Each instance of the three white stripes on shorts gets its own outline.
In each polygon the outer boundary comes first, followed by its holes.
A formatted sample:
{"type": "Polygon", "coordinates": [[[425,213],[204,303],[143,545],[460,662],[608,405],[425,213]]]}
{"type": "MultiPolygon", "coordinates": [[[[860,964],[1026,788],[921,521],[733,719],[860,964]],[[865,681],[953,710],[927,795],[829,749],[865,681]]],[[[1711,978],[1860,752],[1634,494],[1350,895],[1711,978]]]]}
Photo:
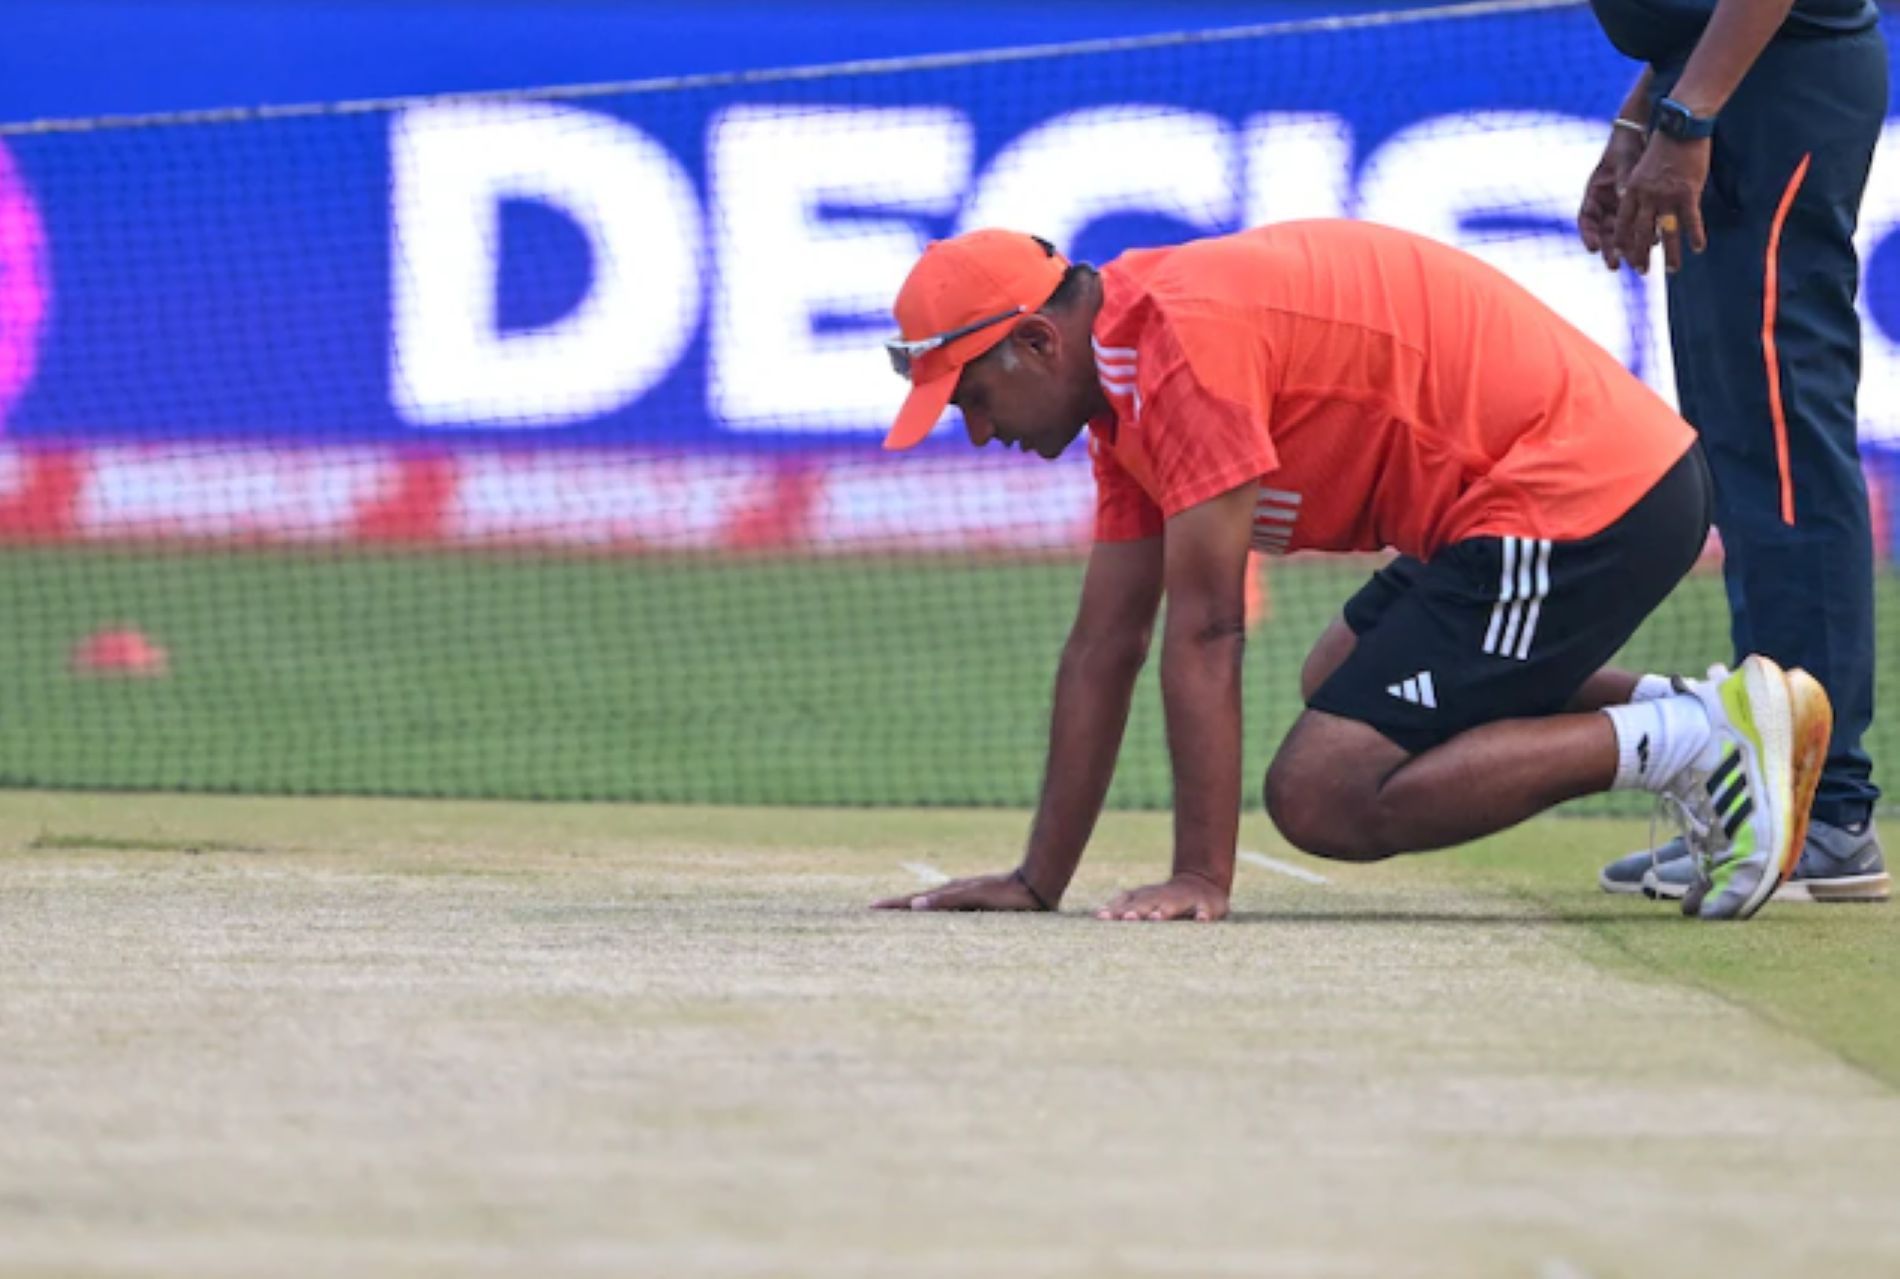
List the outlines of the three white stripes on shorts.
{"type": "Polygon", "coordinates": [[[1552,541],[1504,536],[1502,543],[1502,565],[1498,598],[1493,608],[1483,644],[1483,652],[1527,661],[1543,602],[1550,590],[1549,563],[1552,541]]]}

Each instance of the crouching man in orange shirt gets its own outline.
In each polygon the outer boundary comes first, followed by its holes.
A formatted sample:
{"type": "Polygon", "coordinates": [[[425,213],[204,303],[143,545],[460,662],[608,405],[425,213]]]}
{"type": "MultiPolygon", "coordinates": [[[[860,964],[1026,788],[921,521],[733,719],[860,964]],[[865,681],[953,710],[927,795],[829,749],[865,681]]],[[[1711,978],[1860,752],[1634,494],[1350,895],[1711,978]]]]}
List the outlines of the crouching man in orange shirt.
{"type": "Polygon", "coordinates": [[[1711,522],[1709,478],[1692,430],[1619,363],[1502,274],[1457,250],[1386,227],[1334,220],[1286,224],[1121,256],[1098,272],[1024,233],[985,229],[931,245],[909,275],[893,308],[902,334],[886,345],[912,388],[885,446],[916,445],[954,403],[976,447],[996,441],[1055,459],[1087,429],[1098,491],[1095,542],[1057,677],[1046,777],[1025,857],[1018,868],[876,903],[911,910],[1054,910],[1070,884],[1110,784],[1132,694],[1164,592],[1168,598],[1161,677],[1175,786],[1175,865],[1168,881],[1119,894],[1098,913],[1115,920],[1220,920],[1228,912],[1240,809],[1245,580],[1249,552],[1398,550],[1315,645],[1301,674],[1306,706],[1264,779],[1267,812],[1290,843],[1317,856],[1361,861],[1462,843],[1510,827],[1567,799],[1618,788],[1669,796],[1701,861],[1702,876],[1684,909],[1705,919],[1748,919],[1770,898],[1799,854],[1832,718],[1815,680],[1752,655],[1732,675],[1687,682],[1605,669],[1605,664],[1697,559],[1711,522]]]}

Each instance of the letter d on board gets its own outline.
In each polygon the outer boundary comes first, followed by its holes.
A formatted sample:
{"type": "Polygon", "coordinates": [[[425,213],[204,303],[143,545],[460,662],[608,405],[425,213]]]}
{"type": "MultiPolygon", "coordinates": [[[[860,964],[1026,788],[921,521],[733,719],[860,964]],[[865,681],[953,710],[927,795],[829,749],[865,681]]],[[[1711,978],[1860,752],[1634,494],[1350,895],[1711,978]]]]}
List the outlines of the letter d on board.
{"type": "Polygon", "coordinates": [[[664,147],[630,124],[597,113],[544,103],[460,103],[409,109],[392,121],[392,401],[406,422],[429,427],[535,428],[562,425],[606,414],[631,402],[664,376],[691,338],[701,307],[701,216],[692,180],[664,147]],[[504,200],[541,201],[572,221],[588,240],[594,270],[583,299],[566,314],[537,328],[503,331],[497,313],[501,207],[504,200]]]}

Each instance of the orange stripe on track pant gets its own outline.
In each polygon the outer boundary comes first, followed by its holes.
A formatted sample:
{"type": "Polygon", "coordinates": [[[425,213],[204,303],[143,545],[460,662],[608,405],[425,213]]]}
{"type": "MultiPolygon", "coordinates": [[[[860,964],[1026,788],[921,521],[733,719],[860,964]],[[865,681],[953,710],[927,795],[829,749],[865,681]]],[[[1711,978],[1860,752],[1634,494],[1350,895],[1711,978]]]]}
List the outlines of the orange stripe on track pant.
{"type": "Polygon", "coordinates": [[[1796,522],[1785,409],[1783,401],[1775,334],[1778,303],[1779,247],[1784,223],[1809,170],[1812,153],[1803,156],[1782,196],[1772,223],[1766,249],[1762,341],[1780,484],[1781,514],[1784,523],[1791,526],[1796,522]]]}

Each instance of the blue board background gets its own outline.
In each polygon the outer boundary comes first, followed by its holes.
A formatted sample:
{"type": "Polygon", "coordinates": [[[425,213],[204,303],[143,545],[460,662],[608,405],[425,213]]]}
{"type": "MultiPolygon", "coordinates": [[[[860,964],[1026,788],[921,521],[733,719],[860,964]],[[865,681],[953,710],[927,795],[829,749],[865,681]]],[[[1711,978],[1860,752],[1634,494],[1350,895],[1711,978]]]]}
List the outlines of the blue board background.
{"type": "Polygon", "coordinates": [[[1256,0],[1168,4],[1145,0],[1043,0],[1039,3],[837,0],[814,3],[643,3],[618,0],[186,0],[8,0],[0,6],[0,121],[205,108],[656,77],[1254,23],[1329,14],[1430,6],[1427,0],[1256,0]]]}
{"type": "MultiPolygon", "coordinates": [[[[360,114],[272,122],[15,136],[6,140],[37,202],[51,248],[54,303],[35,378],[4,427],[23,440],[265,439],[314,444],[415,442],[419,432],[391,407],[390,373],[389,117],[360,114]]],[[[1219,25],[1367,6],[1094,4],[746,5],[690,9],[654,5],[117,3],[11,0],[0,15],[0,117],[24,118],[600,80],[1219,25]]],[[[662,144],[706,196],[708,122],[738,102],[868,108],[951,104],[971,118],[978,170],[1010,140],[1063,111],[1128,102],[1191,109],[1238,122],[1259,111],[1330,111],[1350,125],[1359,162],[1397,131],[1441,114],[1511,109],[1605,118],[1633,74],[1602,38],[1586,9],[1577,8],[1140,53],[594,98],[581,105],[631,123],[662,144]]],[[[704,319],[680,359],[638,401],[586,421],[512,437],[477,428],[428,432],[430,444],[653,445],[686,449],[835,447],[843,438],[810,431],[733,433],[709,404],[708,332],[704,319]]],[[[525,326],[559,313],[586,287],[587,245],[559,218],[525,205],[505,217],[498,300],[504,321],[525,326]]],[[[1103,217],[1067,248],[1088,260],[1203,230],[1140,213],[1103,217]]],[[[1875,321],[1899,333],[1900,289],[1891,251],[1868,264],[1875,321]]],[[[883,325],[875,316],[819,317],[817,322],[861,329],[871,351],[883,325]]],[[[948,220],[916,219],[920,233],[948,233],[948,220]]],[[[1524,229],[1565,234],[1557,221],[1524,229]]]]}

